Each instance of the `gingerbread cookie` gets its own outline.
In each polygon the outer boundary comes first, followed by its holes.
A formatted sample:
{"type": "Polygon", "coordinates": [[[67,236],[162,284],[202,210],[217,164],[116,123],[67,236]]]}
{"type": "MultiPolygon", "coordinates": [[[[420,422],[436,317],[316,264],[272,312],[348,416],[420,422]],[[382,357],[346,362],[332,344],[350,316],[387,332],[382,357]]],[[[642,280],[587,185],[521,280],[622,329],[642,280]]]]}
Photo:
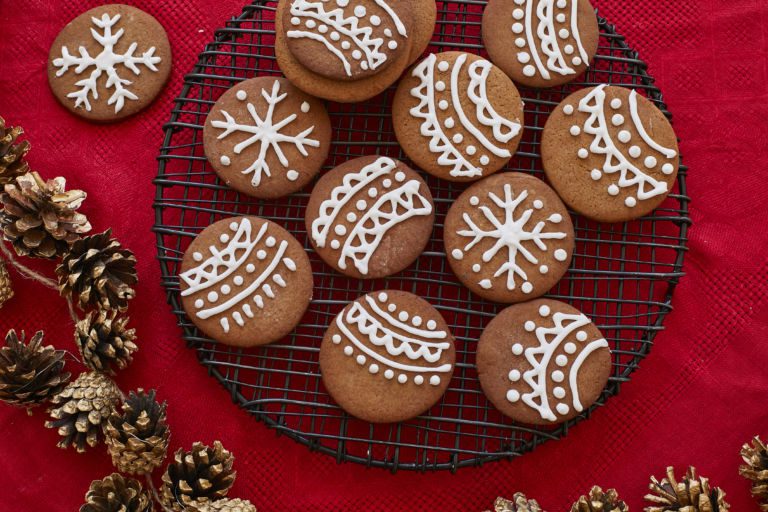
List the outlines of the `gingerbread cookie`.
{"type": "Polygon", "coordinates": [[[519,422],[536,425],[549,425],[564,422],[580,414],[595,402],[606,386],[612,367],[609,345],[600,332],[586,316],[571,306],[554,300],[540,299],[507,308],[491,321],[482,334],[477,347],[477,369],[481,386],[488,399],[505,415],[519,422]]]}
{"type": "Polygon", "coordinates": [[[306,226],[313,246],[324,261],[340,272],[351,277],[371,279],[393,275],[408,267],[423,251],[431,235],[434,219],[433,199],[427,185],[417,173],[400,162],[387,157],[368,156],[346,162],[323,176],[315,186],[306,209],[306,226]]]}
{"type": "Polygon", "coordinates": [[[206,156],[216,172],[226,184],[243,193],[259,198],[277,198],[300,190],[315,177],[327,157],[330,148],[332,130],[329,117],[322,102],[301,92],[283,78],[259,77],[242,82],[222,95],[207,116],[203,137],[206,156]]]}
{"type": "Polygon", "coordinates": [[[577,212],[596,220],[606,222],[620,222],[638,218],[652,211],[664,201],[674,185],[679,167],[678,144],[673,128],[662,112],[635,91],[621,87],[602,85],[579,91],[566,98],[551,114],[543,132],[541,150],[543,165],[549,181],[566,203],[577,212]]]}
{"type": "Polygon", "coordinates": [[[256,217],[239,217],[222,220],[206,228],[189,246],[182,261],[180,280],[182,304],[192,322],[210,337],[224,344],[243,347],[267,344],[279,340],[291,332],[300,321],[312,297],[313,279],[309,260],[303,248],[295,238],[275,223],[256,217]]]}
{"type": "Polygon", "coordinates": [[[599,29],[595,12],[588,0],[490,0],[483,14],[482,29],[483,41],[492,61],[519,84],[537,88],[552,87],[572,81],[586,70],[597,51],[599,39],[599,29]]]}
{"type": "Polygon", "coordinates": [[[455,362],[454,339],[444,319],[428,302],[407,292],[387,290],[366,295],[348,305],[334,320],[328,328],[320,349],[320,364],[323,382],[329,393],[340,406],[353,416],[375,423],[387,423],[407,420],[423,413],[438,402],[448,387],[455,362]]]}
{"type": "Polygon", "coordinates": [[[62,29],[51,47],[48,65],[49,84],[55,96],[68,110],[85,119],[100,122],[116,121],[134,114],[148,106],[161,91],[169,76],[171,68],[171,49],[165,30],[152,16],[134,7],[120,4],[111,4],[92,9],[80,15],[62,29]]]}
{"type": "Polygon", "coordinates": [[[445,220],[444,239],[447,258],[454,272],[464,285],[477,294],[490,300],[508,303],[529,300],[547,292],[558,282],[568,269],[574,251],[574,230],[569,214],[555,192],[539,179],[520,173],[502,173],[488,178],[469,187],[452,205],[445,220]]]}
{"type": "Polygon", "coordinates": [[[523,104],[515,85],[499,68],[478,56],[460,52],[448,52],[430,55],[412,69],[400,83],[393,104],[393,117],[396,136],[407,155],[422,169],[438,177],[453,181],[472,181],[494,173],[506,165],[517,148],[522,134],[523,104]]]}

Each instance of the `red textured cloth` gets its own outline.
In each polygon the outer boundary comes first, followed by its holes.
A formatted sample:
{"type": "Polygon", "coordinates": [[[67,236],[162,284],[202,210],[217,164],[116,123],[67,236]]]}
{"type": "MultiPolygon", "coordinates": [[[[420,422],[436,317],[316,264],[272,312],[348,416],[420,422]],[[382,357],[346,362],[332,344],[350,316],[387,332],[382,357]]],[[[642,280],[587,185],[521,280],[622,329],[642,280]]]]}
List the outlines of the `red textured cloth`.
{"type": "MultiPolygon", "coordinates": [[[[50,45],[62,26],[81,12],[101,3],[93,0],[0,0],[0,114],[13,124],[23,125],[34,145],[29,162],[45,176],[65,175],[70,186],[90,192],[84,208],[98,232],[111,225],[117,237],[138,255],[141,284],[131,310],[141,348],[132,366],[117,377],[122,389],[155,388],[168,403],[173,448],[219,439],[236,454],[237,483],[230,494],[252,500],[261,511],[414,510],[485,510],[497,495],[522,491],[538,499],[548,510],[563,510],[593,484],[617,488],[633,510],[640,510],[650,474],[661,476],[666,465],[693,465],[726,490],[735,511],[757,510],[745,481],[738,476],[739,446],[756,433],[768,436],[768,247],[766,174],[768,166],[768,5],[762,0],[599,0],[594,2],[650,64],[672,112],[690,174],[688,182],[693,222],[684,277],[674,296],[674,308],[648,357],[618,395],[559,442],[549,442],[524,457],[451,473],[397,474],[335,462],[271,431],[235,406],[184,345],[161,288],[152,227],[155,160],[174,96],[213,30],[240,11],[244,0],[143,0],[134,3],[157,17],[169,32],[174,54],[173,78],[157,102],[143,114],[113,126],[92,125],[67,113],[54,99],[47,84],[46,61],[50,45]]],[[[113,471],[104,449],[95,449],[85,456],[55,448],[57,432],[43,427],[45,416],[0,406],[0,511],[76,511],[91,481],[113,471]]],[[[15,277],[17,297],[0,311],[0,329],[46,330],[48,342],[75,352],[70,321],[57,293],[15,277]]],[[[50,264],[35,267],[51,273],[50,264]]]]}

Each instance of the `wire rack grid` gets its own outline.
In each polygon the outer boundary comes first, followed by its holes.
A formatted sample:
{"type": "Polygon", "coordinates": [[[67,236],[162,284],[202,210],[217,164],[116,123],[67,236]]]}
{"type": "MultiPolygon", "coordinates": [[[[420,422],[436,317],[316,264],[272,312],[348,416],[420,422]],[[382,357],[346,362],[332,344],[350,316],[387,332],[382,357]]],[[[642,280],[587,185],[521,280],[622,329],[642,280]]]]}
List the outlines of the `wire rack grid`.
{"type": "MultiPolygon", "coordinates": [[[[309,191],[271,202],[252,200],[222,185],[208,165],[202,149],[202,129],[207,113],[220,95],[240,81],[256,76],[281,74],[273,56],[275,2],[256,0],[215,34],[214,41],[205,47],[174,105],[159,156],[159,171],[156,179],[155,228],[163,285],[188,345],[197,351],[198,359],[229,392],[233,401],[269,426],[315,450],[349,461],[392,470],[448,470],[521,455],[547,440],[559,438],[619,390],[645,356],[671,307],[672,292],[681,277],[689,224],[685,166],[681,166],[676,188],[658,210],[637,221],[607,226],[573,215],[577,239],[571,270],[548,296],[571,303],[593,319],[612,346],[613,370],[607,387],[595,406],[570,422],[550,428],[534,428],[512,422],[493,408],[481,392],[474,364],[475,346],[484,326],[504,307],[480,299],[461,286],[448,267],[442,245],[442,224],[448,208],[464,187],[425,176],[435,199],[437,213],[435,232],[424,254],[409,269],[394,277],[370,282],[339,276],[310,249],[304,226],[304,213],[309,191]],[[365,293],[382,288],[402,289],[425,297],[444,315],[457,339],[457,362],[452,382],[441,402],[421,417],[400,424],[374,425],[352,418],[335,405],[322,386],[318,362],[319,347],[327,325],[346,304],[365,293]],[[180,304],[178,275],[181,258],[192,239],[211,223],[233,215],[255,215],[277,221],[295,235],[310,255],[315,279],[314,299],[302,322],[292,335],[273,345],[251,349],[236,349],[217,344],[198,331],[186,316],[180,304]]],[[[650,99],[671,118],[645,64],[606,20],[599,18],[601,35],[598,55],[581,81],[550,90],[520,89],[525,101],[525,134],[519,149],[506,170],[542,175],[539,153],[540,135],[549,112],[567,95],[580,88],[601,83],[631,86],[650,99]]],[[[334,125],[333,146],[326,170],[354,157],[377,153],[408,161],[395,140],[390,115],[393,88],[367,102],[353,105],[327,104],[334,125]]],[[[438,2],[438,22],[429,52],[456,50],[485,54],[479,34],[484,1],[438,2]]]]}

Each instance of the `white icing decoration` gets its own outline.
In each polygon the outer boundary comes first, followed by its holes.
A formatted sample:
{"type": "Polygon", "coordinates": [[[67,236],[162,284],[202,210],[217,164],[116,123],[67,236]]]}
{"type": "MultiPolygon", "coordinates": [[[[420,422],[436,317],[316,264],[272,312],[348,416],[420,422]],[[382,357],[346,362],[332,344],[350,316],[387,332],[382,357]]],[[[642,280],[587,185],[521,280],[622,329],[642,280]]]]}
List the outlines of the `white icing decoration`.
{"type": "Polygon", "coordinates": [[[430,385],[435,386],[436,386],[440,385],[441,381],[440,377],[436,375],[434,375],[430,377],[430,385]]]}
{"type": "Polygon", "coordinates": [[[220,162],[223,166],[227,166],[231,165],[231,160],[228,156],[224,155],[220,157],[220,162]]]}
{"type": "Polygon", "coordinates": [[[287,179],[290,181],[297,181],[300,176],[300,175],[297,171],[293,170],[289,170],[286,174],[287,179]]]}

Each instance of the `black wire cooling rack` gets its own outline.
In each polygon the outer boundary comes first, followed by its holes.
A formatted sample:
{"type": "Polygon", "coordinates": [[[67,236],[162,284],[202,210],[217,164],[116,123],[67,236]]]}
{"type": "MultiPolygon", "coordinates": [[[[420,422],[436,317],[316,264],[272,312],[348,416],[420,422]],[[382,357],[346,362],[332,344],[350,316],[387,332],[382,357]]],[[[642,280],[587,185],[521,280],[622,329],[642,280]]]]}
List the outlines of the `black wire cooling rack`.
{"type": "MultiPolygon", "coordinates": [[[[481,392],[474,364],[475,346],[485,324],[504,307],[481,299],[459,284],[447,265],[442,243],[442,224],[450,203],[466,187],[425,176],[435,199],[437,213],[435,233],[422,257],[406,271],[387,280],[363,281],[340,276],[322,262],[309,246],[303,222],[308,191],[269,203],[247,198],[221,184],[203,154],[202,129],[207,114],[218,97],[241,80],[261,75],[280,75],[273,51],[275,2],[256,0],[215,34],[215,40],[205,47],[173,107],[160,152],[155,201],[157,242],[163,285],[186,340],[209,371],[227,390],[237,404],[271,427],[316,450],[346,461],[394,470],[450,470],[529,452],[542,442],[564,436],[573,424],[589,416],[592,409],[568,423],[552,428],[535,428],[515,423],[496,412],[481,392]],[[343,306],[366,292],[384,288],[401,289],[423,296],[444,315],[457,339],[457,363],[451,384],[441,402],[420,418],[399,424],[373,425],[350,417],[334,404],[321,383],[317,354],[326,327],[343,306]],[[232,215],[255,215],[275,220],[296,235],[309,254],[316,280],[313,304],[294,334],[274,345],[246,350],[217,345],[197,330],[180,307],[178,273],[183,252],[196,235],[213,222],[232,215]]],[[[593,319],[609,341],[614,354],[611,379],[597,406],[616,393],[647,353],[671,306],[672,293],[682,274],[689,222],[685,167],[681,166],[677,185],[665,203],[651,215],[626,224],[604,225],[574,215],[577,241],[571,270],[549,296],[571,303],[593,319]]],[[[539,155],[540,136],[549,112],[567,95],[580,88],[601,83],[628,85],[643,93],[669,116],[660,91],[654,86],[645,64],[608,22],[599,19],[601,35],[598,55],[581,82],[549,90],[521,90],[525,103],[525,136],[507,169],[542,176],[539,155]]],[[[378,153],[407,161],[393,134],[390,112],[393,88],[372,100],[356,105],[329,104],[334,143],[326,170],[358,156],[378,153]]],[[[479,34],[484,1],[438,2],[438,21],[430,52],[457,50],[485,54],[479,34]]]]}

